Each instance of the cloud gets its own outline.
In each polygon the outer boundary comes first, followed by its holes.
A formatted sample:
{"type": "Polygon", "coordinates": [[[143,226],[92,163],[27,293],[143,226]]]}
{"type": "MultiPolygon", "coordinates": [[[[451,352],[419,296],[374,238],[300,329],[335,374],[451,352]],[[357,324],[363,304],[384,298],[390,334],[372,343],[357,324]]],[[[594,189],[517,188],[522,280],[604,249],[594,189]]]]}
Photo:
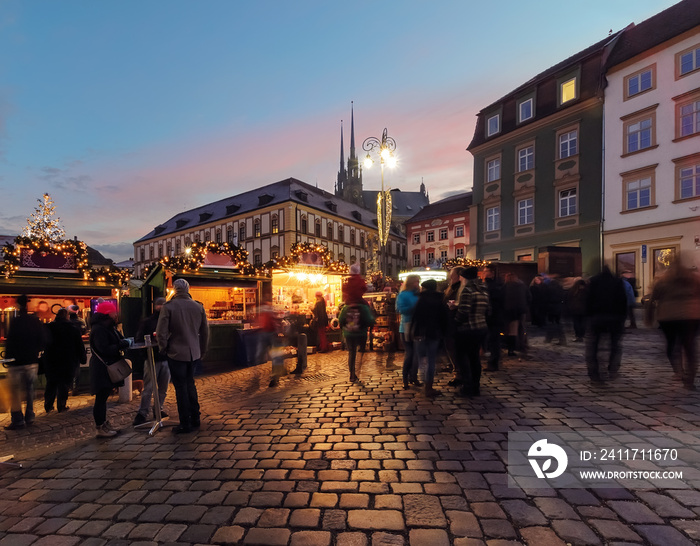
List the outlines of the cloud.
{"type": "Polygon", "coordinates": [[[106,244],[93,244],[88,241],[85,241],[88,245],[97,250],[107,258],[109,258],[116,262],[127,260],[133,257],[133,246],[130,242],[125,242],[106,244]]]}

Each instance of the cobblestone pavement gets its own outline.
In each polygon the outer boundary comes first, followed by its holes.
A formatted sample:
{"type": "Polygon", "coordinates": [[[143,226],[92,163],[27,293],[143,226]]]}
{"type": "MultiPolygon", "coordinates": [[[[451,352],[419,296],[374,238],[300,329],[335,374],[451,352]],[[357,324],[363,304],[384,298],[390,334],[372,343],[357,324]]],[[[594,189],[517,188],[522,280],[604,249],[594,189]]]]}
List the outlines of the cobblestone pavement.
{"type": "MultiPolygon", "coordinates": [[[[44,415],[42,410],[30,430],[0,433],[0,455],[14,454],[24,468],[0,470],[0,545],[220,544],[377,546],[508,545],[524,544],[535,546],[609,544],[691,545],[700,543],[700,480],[683,489],[519,489],[506,486],[507,431],[540,429],[665,430],[700,430],[700,393],[685,391],[673,380],[658,330],[639,329],[626,334],[621,377],[599,388],[586,381],[582,344],[550,345],[534,334],[530,359],[505,358],[502,371],[484,374],[481,397],[472,399],[458,398],[446,384],[451,374],[439,372],[437,386],[444,395],[429,400],[415,388],[404,391],[400,376],[400,354],[367,353],[358,384],[348,383],[344,352],[310,356],[305,375],[284,377],[279,387],[269,389],[269,364],[197,379],[204,419],[200,432],[175,437],[167,428],[151,437],[130,427],[139,400],[120,405],[110,399],[109,418],[123,430],[113,439],[94,439],[90,396],[71,397],[69,413],[44,415]]],[[[165,405],[175,413],[173,392],[165,405]]]]}

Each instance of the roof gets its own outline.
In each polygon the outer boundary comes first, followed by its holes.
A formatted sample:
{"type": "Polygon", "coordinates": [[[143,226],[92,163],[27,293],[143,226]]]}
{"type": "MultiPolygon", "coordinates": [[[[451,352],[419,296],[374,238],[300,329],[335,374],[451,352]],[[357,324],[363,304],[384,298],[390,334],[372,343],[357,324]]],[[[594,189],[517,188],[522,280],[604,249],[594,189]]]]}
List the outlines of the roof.
{"type": "MultiPolygon", "coordinates": [[[[289,178],[234,196],[230,197],[179,213],[156,227],[135,243],[147,241],[159,237],[197,228],[201,225],[206,225],[236,217],[267,207],[292,201],[365,226],[372,231],[377,229],[376,213],[353,204],[323,190],[293,178],[289,178]]],[[[405,237],[393,228],[392,235],[399,237],[405,237]]]]}
{"type": "Polygon", "coordinates": [[[624,32],[606,63],[609,68],[632,58],[639,54],[700,25],[700,2],[696,0],[684,0],[635,25],[630,26],[624,32]]]}
{"type": "MultiPolygon", "coordinates": [[[[409,218],[429,204],[429,198],[424,192],[404,192],[398,189],[391,189],[392,205],[392,216],[399,217],[409,218]]],[[[376,208],[377,197],[379,190],[363,190],[363,199],[366,206],[376,208]]]]}
{"type": "Polygon", "coordinates": [[[472,204],[472,192],[465,192],[460,194],[446,198],[428,205],[408,220],[405,223],[410,223],[462,212],[467,212],[472,204]]]}

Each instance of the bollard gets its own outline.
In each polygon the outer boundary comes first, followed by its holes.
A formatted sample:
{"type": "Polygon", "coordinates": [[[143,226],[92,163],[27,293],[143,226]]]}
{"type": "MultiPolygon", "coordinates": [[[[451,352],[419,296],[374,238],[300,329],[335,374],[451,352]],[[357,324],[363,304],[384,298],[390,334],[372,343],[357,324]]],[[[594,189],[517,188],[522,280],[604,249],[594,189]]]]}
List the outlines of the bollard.
{"type": "Polygon", "coordinates": [[[298,335],[297,352],[297,366],[293,373],[301,374],[303,370],[307,368],[307,338],[306,334],[302,333],[298,335]]]}

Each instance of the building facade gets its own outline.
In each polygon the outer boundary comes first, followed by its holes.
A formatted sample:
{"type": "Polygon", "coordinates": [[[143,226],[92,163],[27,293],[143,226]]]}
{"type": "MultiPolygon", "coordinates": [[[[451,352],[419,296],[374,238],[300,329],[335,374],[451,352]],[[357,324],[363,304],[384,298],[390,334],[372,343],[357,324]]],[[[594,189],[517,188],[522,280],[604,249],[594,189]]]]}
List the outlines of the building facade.
{"type": "Polygon", "coordinates": [[[581,250],[583,274],[593,274],[600,269],[602,196],[603,68],[605,59],[620,36],[616,33],[543,72],[479,113],[474,136],[468,148],[474,157],[473,205],[471,215],[478,258],[508,261],[538,261],[545,248],[576,247],[581,250]]]}
{"type": "MultiPolygon", "coordinates": [[[[306,183],[290,178],[263,187],[177,214],[134,243],[134,270],[137,277],[142,275],[145,267],[166,255],[173,256],[182,254],[192,242],[228,242],[248,251],[250,264],[261,265],[275,258],[289,255],[293,243],[304,242],[324,245],[330,249],[335,261],[343,261],[349,264],[360,263],[363,273],[372,269],[376,259],[377,224],[375,214],[306,183]]],[[[406,239],[398,230],[392,228],[387,247],[387,275],[395,275],[406,265],[406,239]]]]}
{"type": "Polygon", "coordinates": [[[408,253],[408,267],[437,267],[449,259],[474,257],[470,252],[470,208],[472,204],[472,192],[468,192],[441,200],[424,207],[421,211],[405,222],[408,253]]]}
{"type": "Polygon", "coordinates": [[[637,281],[641,294],[648,293],[655,277],[664,272],[675,255],[681,252],[688,261],[700,266],[700,14],[697,3],[686,0],[626,30],[608,63],[605,109],[605,196],[603,232],[604,257],[618,273],[630,271],[637,281]]]}

